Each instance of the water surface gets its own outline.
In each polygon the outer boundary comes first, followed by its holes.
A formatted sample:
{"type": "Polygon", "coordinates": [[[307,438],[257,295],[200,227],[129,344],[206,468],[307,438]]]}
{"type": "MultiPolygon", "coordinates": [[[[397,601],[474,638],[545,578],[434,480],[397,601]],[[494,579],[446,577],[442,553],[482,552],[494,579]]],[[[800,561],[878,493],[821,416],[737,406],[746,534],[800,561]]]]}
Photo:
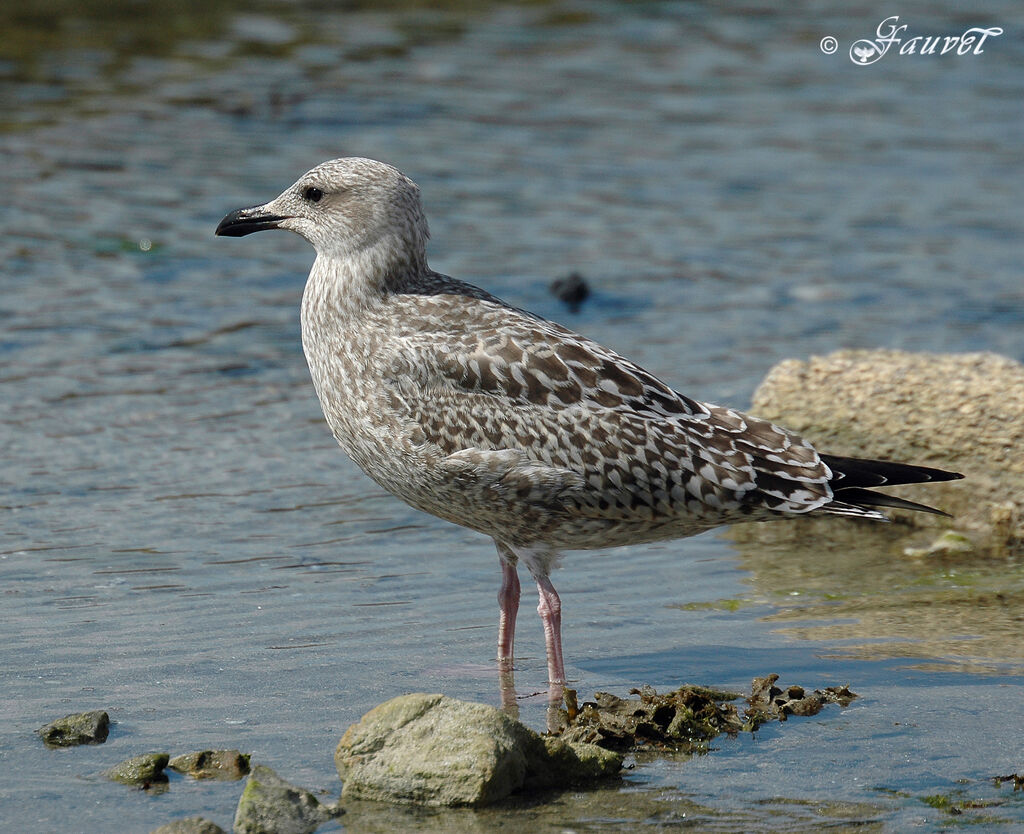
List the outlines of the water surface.
{"type": "MultiPolygon", "coordinates": [[[[0,819],[18,832],[143,830],[197,812],[228,828],[240,786],[178,780],[157,797],[103,781],[100,771],[143,750],[237,746],[298,784],[338,792],[330,754],[343,729],[380,700],[417,689],[498,703],[494,650],[498,569],[489,540],[409,510],[365,479],[334,445],[321,418],[299,345],[298,302],[312,255],[306,243],[285,234],[219,241],[211,232],[225,212],[270,198],[323,158],[364,154],[394,163],[421,184],[432,231],[431,264],[578,329],[632,357],[692,396],[742,407],[774,361],[850,347],[996,351],[1024,359],[1024,292],[1020,274],[1024,53],[1017,5],[908,4],[897,11],[916,32],[944,34],[983,24],[1007,29],[979,57],[889,57],[868,68],[817,47],[826,33],[846,44],[872,33],[884,15],[872,6],[715,10],[700,4],[496,4],[481,8],[313,11],[293,4],[182,4],[171,20],[132,6],[0,13],[0,180],[5,198],[0,205],[0,442],[2,446],[0,819]],[[105,707],[117,723],[104,746],[47,752],[31,733],[54,716],[105,707]],[[547,293],[549,280],[574,270],[588,276],[595,294],[575,316],[547,293]]],[[[922,605],[954,603],[956,645],[878,626],[877,612],[903,605],[897,589],[921,573],[862,555],[827,570],[780,552],[755,563],[728,539],[715,533],[680,542],[569,556],[555,580],[565,603],[567,667],[582,693],[692,681],[739,689],[767,671],[810,687],[849,682],[863,697],[850,707],[718,743],[710,756],[641,760],[620,788],[487,815],[393,817],[363,808],[341,821],[350,829],[617,830],[622,827],[793,830],[830,822],[863,830],[943,829],[954,817],[923,800],[937,794],[1000,804],[958,816],[1008,830],[1024,822],[1024,801],[989,778],[1020,768],[1022,636],[1019,610],[993,619],[950,571],[926,571],[922,605]],[[837,612],[829,601],[854,589],[866,606],[837,612]]],[[[543,689],[543,636],[525,598],[516,679],[521,696],[543,689]]],[[[1021,594],[1019,563],[985,574],[998,592],[1021,594]]],[[[522,699],[523,720],[543,728],[544,698],[522,699]]]]}

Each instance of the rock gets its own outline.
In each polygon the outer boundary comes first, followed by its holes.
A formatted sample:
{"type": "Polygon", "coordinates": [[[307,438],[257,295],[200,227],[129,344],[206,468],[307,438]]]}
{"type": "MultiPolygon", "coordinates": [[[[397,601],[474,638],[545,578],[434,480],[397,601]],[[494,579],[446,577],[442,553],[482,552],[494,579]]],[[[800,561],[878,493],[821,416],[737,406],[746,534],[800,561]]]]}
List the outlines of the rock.
{"type": "Polygon", "coordinates": [[[567,305],[572,313],[578,312],[582,304],[590,295],[590,288],[585,278],[577,272],[573,272],[566,276],[556,279],[550,283],[549,289],[552,294],[567,305]]]}
{"type": "Polygon", "coordinates": [[[153,784],[168,781],[164,770],[168,763],[170,756],[166,753],[148,753],[125,760],[107,771],[106,775],[109,779],[126,784],[137,785],[146,789],[153,784]]]}
{"type": "Polygon", "coordinates": [[[1001,787],[1004,781],[1012,783],[1013,791],[1024,790],[1024,773],[1014,773],[1010,774],[992,777],[997,788],[1001,787]]]}
{"type": "Polygon", "coordinates": [[[170,822],[155,829],[149,834],[226,834],[222,828],[214,823],[201,817],[190,817],[170,822]]]}
{"type": "Polygon", "coordinates": [[[969,538],[962,534],[949,530],[940,535],[927,548],[904,548],[905,555],[917,558],[940,555],[945,556],[960,554],[974,554],[975,548],[969,538]]]}
{"type": "Polygon", "coordinates": [[[1024,657],[1020,623],[1024,589],[1019,563],[1024,551],[1024,453],[1024,364],[992,354],[941,355],[857,350],[783,363],[773,368],[755,394],[751,412],[793,429],[830,454],[884,458],[957,470],[965,474],[965,481],[910,485],[880,490],[946,510],[953,518],[891,510],[892,524],[824,517],[774,523],[733,525],[728,532],[756,591],[752,598],[766,599],[778,609],[767,617],[790,637],[841,643],[843,655],[872,660],[891,657],[952,658],[957,670],[994,674],[1024,657]],[[945,532],[968,538],[970,546],[954,547],[945,532]]]}
{"type": "Polygon", "coordinates": [[[536,786],[541,789],[553,787],[584,787],[615,776],[620,772],[624,760],[621,754],[587,742],[574,742],[551,736],[541,736],[549,763],[544,767],[538,767],[534,774],[527,773],[526,787],[536,786]]]}
{"type": "Polygon", "coordinates": [[[539,790],[580,784],[619,773],[621,757],[555,740],[547,742],[536,733],[492,706],[453,699],[439,694],[410,694],[393,699],[375,708],[348,729],[336,748],[335,763],[344,784],[342,799],[364,799],[434,806],[484,806],[520,790],[539,790]]]}
{"type": "Polygon", "coordinates": [[[69,714],[42,727],[37,731],[47,746],[54,747],[64,747],[85,744],[101,744],[107,739],[110,725],[108,713],[102,710],[69,714]]]}
{"type": "Polygon", "coordinates": [[[173,770],[190,775],[197,779],[211,779],[227,781],[243,779],[250,771],[250,757],[235,750],[206,750],[179,755],[171,759],[167,765],[173,770]]]}
{"type": "Polygon", "coordinates": [[[609,693],[597,692],[594,700],[574,711],[575,692],[567,700],[566,722],[560,733],[563,739],[589,741],[600,747],[623,751],[642,749],[667,749],[690,752],[706,750],[708,741],[721,733],[735,735],[739,732],[756,730],[763,723],[773,720],[785,721],[788,715],[814,715],[827,703],[837,703],[845,707],[857,696],[846,687],[831,687],[808,694],[802,686],[791,686],[784,692],[775,685],[779,675],[773,674],[754,680],[746,711],[742,716],[731,702],[740,698],[740,694],[687,685],[667,694],[660,694],[649,686],[631,690],[637,699],[621,698],[609,693]]]}
{"type": "MultiPolygon", "coordinates": [[[[773,368],[755,393],[750,412],[796,431],[832,454],[874,457],[953,469],[965,473],[965,482],[904,487],[897,494],[940,507],[955,516],[956,528],[966,533],[975,544],[996,553],[1024,553],[1024,529],[1019,520],[1024,503],[1024,364],[992,353],[931,354],[884,350],[845,350],[806,361],[786,360],[773,368]]],[[[907,513],[901,520],[916,526],[935,526],[934,517],[907,513]]]]}
{"type": "Polygon", "coordinates": [[[325,821],[345,813],[337,804],[329,805],[321,804],[312,793],[292,785],[281,778],[271,768],[261,765],[254,765],[250,773],[236,810],[233,827],[234,834],[310,834],[325,821]]]}
{"type": "Polygon", "coordinates": [[[597,692],[593,702],[585,702],[574,716],[571,707],[567,712],[567,726],[562,732],[565,739],[577,741],[587,741],[608,749],[623,751],[644,747],[683,749],[702,748],[706,741],[722,732],[736,733],[744,726],[734,705],[727,703],[742,697],[736,693],[715,691],[701,687],[687,685],[663,696],[648,686],[631,690],[630,694],[639,695],[637,699],[622,698],[606,692],[597,692]]]}
{"type": "Polygon", "coordinates": [[[752,683],[752,693],[747,699],[749,706],[745,713],[747,723],[744,729],[755,729],[761,724],[774,719],[785,721],[789,715],[808,716],[817,714],[828,703],[836,703],[843,707],[847,706],[858,696],[849,689],[848,685],[836,687],[829,687],[808,694],[802,686],[790,686],[785,691],[775,685],[779,677],[776,673],[760,678],[755,678],[752,683]]]}

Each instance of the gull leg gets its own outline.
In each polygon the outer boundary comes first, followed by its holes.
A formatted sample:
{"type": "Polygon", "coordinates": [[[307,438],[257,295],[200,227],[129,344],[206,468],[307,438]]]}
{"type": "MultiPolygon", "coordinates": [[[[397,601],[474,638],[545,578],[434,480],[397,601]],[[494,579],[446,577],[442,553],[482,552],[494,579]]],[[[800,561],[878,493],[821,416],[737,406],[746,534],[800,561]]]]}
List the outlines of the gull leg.
{"type": "MultiPolygon", "coordinates": [[[[565,679],[561,637],[561,604],[559,596],[546,575],[536,577],[539,599],[538,609],[544,628],[549,678],[550,684],[564,685],[565,679]]],[[[562,695],[559,690],[558,697],[562,695]]]]}
{"type": "Polygon", "coordinates": [[[514,674],[510,661],[502,661],[499,665],[499,689],[502,710],[513,719],[518,720],[520,716],[519,705],[515,689],[514,674]]]}
{"type": "Polygon", "coordinates": [[[498,595],[499,608],[498,655],[499,662],[510,666],[513,658],[514,635],[520,599],[521,589],[517,571],[517,556],[503,544],[497,543],[502,574],[502,583],[498,595]]]}

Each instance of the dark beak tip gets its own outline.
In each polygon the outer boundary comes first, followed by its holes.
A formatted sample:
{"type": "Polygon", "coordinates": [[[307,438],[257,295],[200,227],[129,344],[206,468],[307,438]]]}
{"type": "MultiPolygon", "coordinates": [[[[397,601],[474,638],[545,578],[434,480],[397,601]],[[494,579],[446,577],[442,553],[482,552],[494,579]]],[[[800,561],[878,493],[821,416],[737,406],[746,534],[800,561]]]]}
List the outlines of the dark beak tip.
{"type": "Polygon", "coordinates": [[[237,230],[237,226],[233,231],[231,222],[232,218],[232,215],[228,215],[217,225],[215,232],[215,236],[239,236],[239,232],[237,230]]]}
{"type": "Polygon", "coordinates": [[[256,212],[252,209],[240,209],[230,213],[221,220],[215,231],[215,236],[239,237],[263,230],[278,228],[281,222],[287,218],[282,216],[256,212]]]}

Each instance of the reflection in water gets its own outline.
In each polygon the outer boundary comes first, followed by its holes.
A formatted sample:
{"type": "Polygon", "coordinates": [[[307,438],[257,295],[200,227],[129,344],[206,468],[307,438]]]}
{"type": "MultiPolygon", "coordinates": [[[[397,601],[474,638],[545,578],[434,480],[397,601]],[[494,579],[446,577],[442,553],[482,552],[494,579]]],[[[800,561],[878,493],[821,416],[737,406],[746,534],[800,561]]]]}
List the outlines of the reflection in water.
{"type": "Polygon", "coordinates": [[[514,671],[510,658],[499,661],[499,685],[500,703],[503,711],[513,719],[520,720],[520,701],[525,698],[533,698],[539,695],[545,695],[547,704],[546,713],[546,727],[549,732],[555,732],[563,723],[561,713],[565,690],[564,684],[549,682],[547,692],[536,692],[525,695],[518,695],[515,688],[514,671]]]}
{"type": "Polygon", "coordinates": [[[789,524],[790,531],[771,524],[736,526],[727,534],[736,544],[759,597],[766,597],[778,610],[766,619],[786,624],[785,633],[805,639],[843,643],[836,651],[846,656],[872,659],[894,657],[933,658],[963,671],[1021,672],[1024,667],[1024,577],[1018,557],[994,557],[981,553],[916,553],[911,547],[931,540],[938,526],[923,531],[898,522],[888,525],[808,519],[789,524]]]}

